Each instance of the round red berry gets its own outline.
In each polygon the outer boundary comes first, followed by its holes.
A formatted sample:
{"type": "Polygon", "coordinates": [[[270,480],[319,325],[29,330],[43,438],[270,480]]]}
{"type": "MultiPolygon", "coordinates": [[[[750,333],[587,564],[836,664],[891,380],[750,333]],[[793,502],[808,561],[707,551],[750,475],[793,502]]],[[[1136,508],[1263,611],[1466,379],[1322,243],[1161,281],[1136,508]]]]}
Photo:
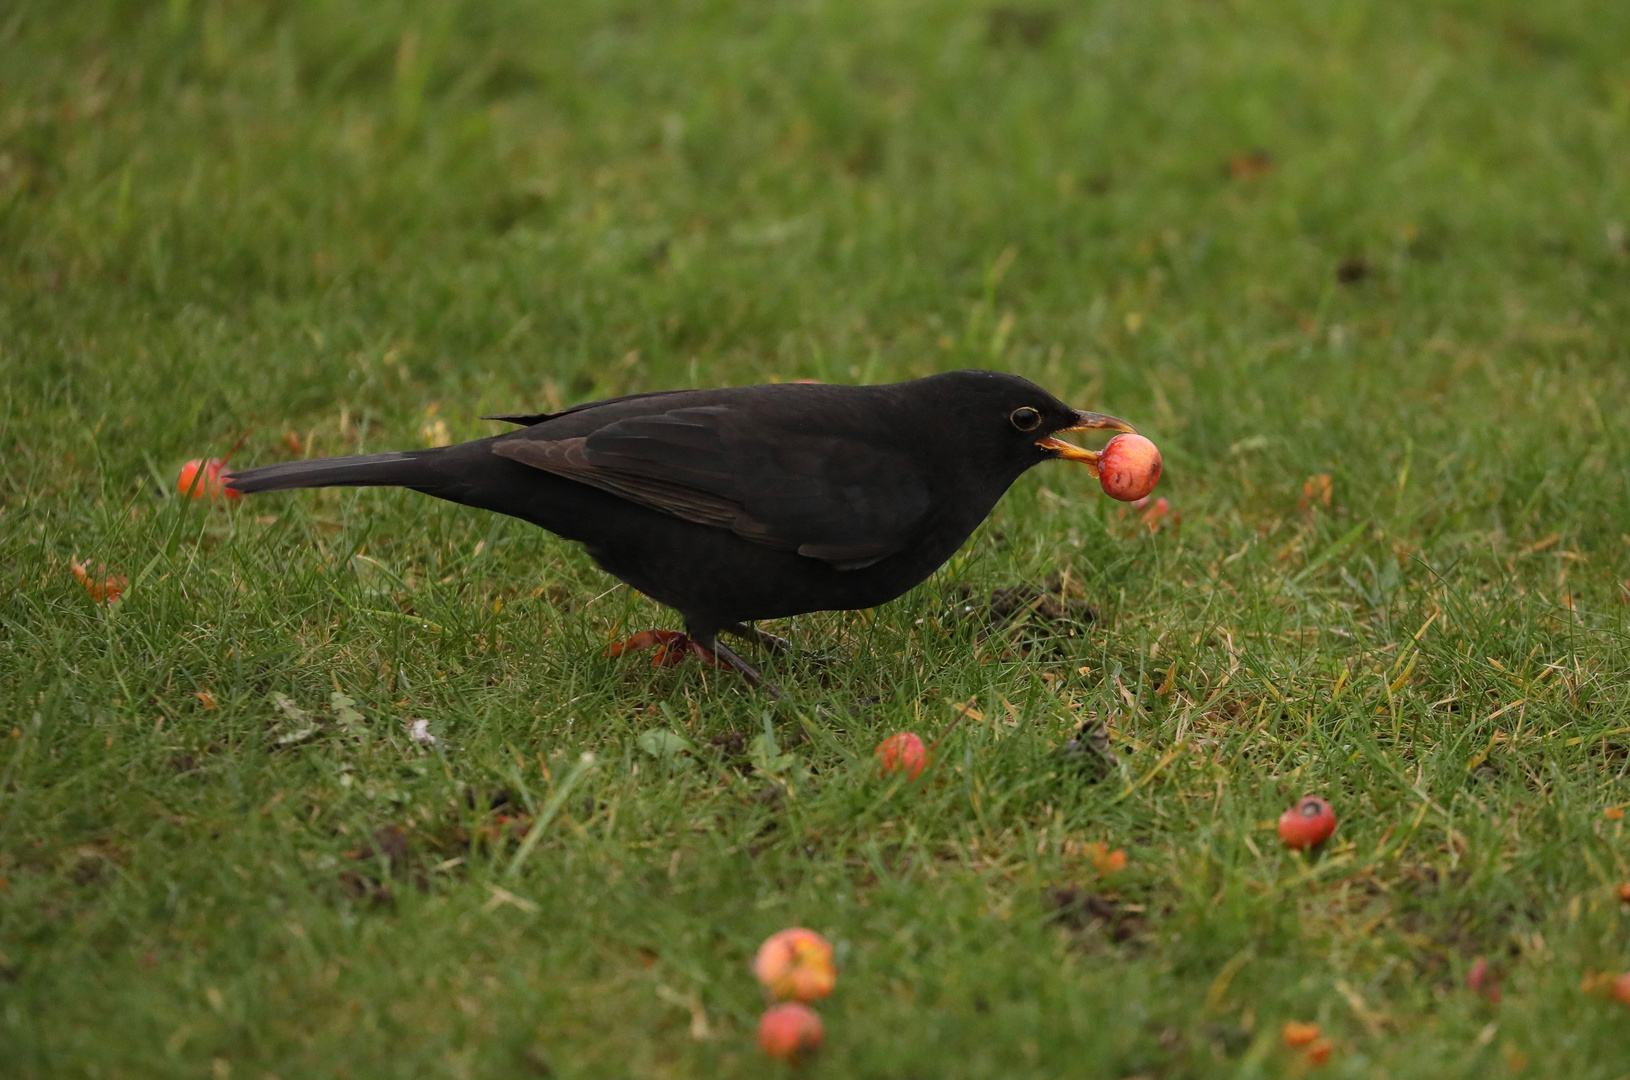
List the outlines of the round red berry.
{"type": "Polygon", "coordinates": [[[1099,454],[1097,465],[1101,487],[1105,493],[1117,500],[1131,502],[1148,496],[1160,478],[1162,470],[1161,454],[1153,442],[1145,437],[1134,433],[1121,433],[1110,440],[1099,454]]]}
{"type": "Polygon", "coordinates": [[[1336,818],[1328,802],[1319,797],[1308,795],[1281,815],[1278,825],[1279,834],[1286,845],[1295,850],[1303,850],[1318,846],[1327,840],[1336,828],[1336,818]]]}
{"type": "Polygon", "coordinates": [[[903,773],[908,779],[915,780],[927,764],[927,751],[921,739],[913,733],[901,732],[887,738],[876,747],[875,755],[884,774],[903,773]]]}

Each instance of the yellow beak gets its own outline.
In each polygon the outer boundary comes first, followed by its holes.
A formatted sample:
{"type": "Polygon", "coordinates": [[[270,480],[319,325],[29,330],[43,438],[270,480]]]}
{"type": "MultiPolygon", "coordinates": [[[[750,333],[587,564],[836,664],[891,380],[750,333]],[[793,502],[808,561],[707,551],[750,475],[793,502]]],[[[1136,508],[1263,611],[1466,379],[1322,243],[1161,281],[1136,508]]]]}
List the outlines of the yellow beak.
{"type": "MultiPolygon", "coordinates": [[[[1084,449],[1050,435],[1039,440],[1036,445],[1062,459],[1085,464],[1091,476],[1098,477],[1098,452],[1084,449]]],[[[1109,415],[1077,410],[1076,423],[1062,432],[1108,430],[1135,434],[1136,430],[1130,423],[1109,415]]]]}

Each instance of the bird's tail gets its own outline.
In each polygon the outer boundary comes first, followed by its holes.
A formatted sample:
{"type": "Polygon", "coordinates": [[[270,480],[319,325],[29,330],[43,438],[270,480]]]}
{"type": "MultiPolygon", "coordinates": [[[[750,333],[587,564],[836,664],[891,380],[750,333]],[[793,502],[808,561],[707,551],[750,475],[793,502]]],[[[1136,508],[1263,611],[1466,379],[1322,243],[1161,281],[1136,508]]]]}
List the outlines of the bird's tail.
{"type": "Polygon", "coordinates": [[[420,488],[434,484],[440,471],[432,460],[438,451],[406,451],[308,460],[267,465],[230,473],[224,479],[227,487],[243,494],[294,489],[345,486],[396,486],[420,488]]]}

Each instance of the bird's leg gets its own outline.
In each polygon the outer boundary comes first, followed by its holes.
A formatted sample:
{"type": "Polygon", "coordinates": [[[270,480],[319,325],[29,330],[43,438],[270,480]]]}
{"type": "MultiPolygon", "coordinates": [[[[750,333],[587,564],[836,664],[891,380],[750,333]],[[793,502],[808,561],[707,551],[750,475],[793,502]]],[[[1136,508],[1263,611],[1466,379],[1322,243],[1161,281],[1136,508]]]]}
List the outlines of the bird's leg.
{"type": "Polygon", "coordinates": [[[736,669],[751,687],[762,689],[773,700],[779,700],[782,695],[774,684],[764,679],[753,667],[727,647],[718,641],[714,634],[703,636],[692,631],[689,641],[689,648],[700,657],[704,657],[716,663],[722,662],[736,669]]]}
{"type": "Polygon", "coordinates": [[[745,623],[730,623],[722,628],[724,632],[762,646],[777,655],[784,655],[791,652],[792,644],[788,640],[761,630],[745,623]]]}

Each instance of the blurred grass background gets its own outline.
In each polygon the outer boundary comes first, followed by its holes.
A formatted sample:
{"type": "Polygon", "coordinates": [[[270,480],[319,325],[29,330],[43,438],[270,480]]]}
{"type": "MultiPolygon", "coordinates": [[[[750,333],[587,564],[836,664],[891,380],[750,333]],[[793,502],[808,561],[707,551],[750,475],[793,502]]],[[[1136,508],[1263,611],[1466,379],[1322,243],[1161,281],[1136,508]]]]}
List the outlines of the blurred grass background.
{"type": "Polygon", "coordinates": [[[1318,1019],[1336,1044],[1332,1076],[1627,1076],[1627,1014],[1580,989],[1630,961],[1615,883],[1630,879],[1625,627],[1630,9],[1607,0],[1441,3],[1151,0],[1068,3],[22,3],[0,14],[0,695],[0,1063],[16,1076],[761,1076],[748,957],[765,933],[802,922],[837,940],[843,969],[817,1076],[1279,1076],[1303,1067],[1277,1043],[1282,1019],[1318,1019]],[[1072,402],[1129,417],[1163,446],[1174,524],[1122,516],[1078,469],[1036,469],[940,577],[877,613],[814,616],[770,628],[838,664],[771,663],[789,696],[764,747],[765,702],[711,673],[602,659],[607,638],[667,618],[550,536],[404,493],[322,492],[210,507],[170,497],[181,461],[242,445],[240,462],[486,435],[482,412],[542,409],[640,390],[799,378],[874,382],[966,365],[1018,371],[1072,402]],[[870,748],[891,730],[943,731],[955,703],[972,703],[924,787],[896,788],[871,776],[870,748]],[[968,602],[1061,573],[1075,619],[983,634],[968,602]],[[1327,794],[1344,824],[1311,866],[1281,853],[1267,823],[1303,789],[1327,794]],[[511,818],[527,828],[585,749],[599,755],[515,872],[511,818]],[[1082,723],[1104,725],[1117,761],[1097,783],[1058,755],[1082,723]],[[133,579],[114,609],[92,604],[67,567],[78,556],[133,579]],[[1498,1009],[1461,986],[1479,954],[1506,979],[1498,1009]],[[1083,853],[1093,841],[1127,850],[1129,868],[1105,879],[1083,853]],[[676,759],[649,751],[656,729],[694,747],[676,759]]]}

